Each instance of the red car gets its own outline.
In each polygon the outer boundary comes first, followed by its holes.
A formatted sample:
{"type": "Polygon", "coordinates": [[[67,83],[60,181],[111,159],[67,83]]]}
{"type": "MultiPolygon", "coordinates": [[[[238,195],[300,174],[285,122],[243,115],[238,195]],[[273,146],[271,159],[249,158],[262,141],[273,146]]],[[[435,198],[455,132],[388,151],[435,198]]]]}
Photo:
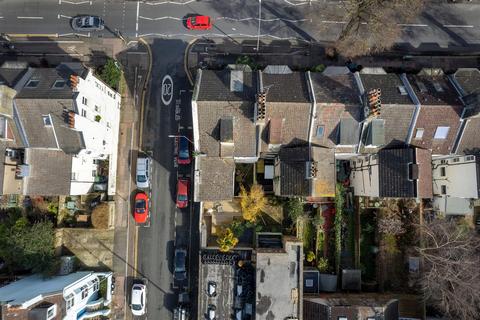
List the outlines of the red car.
{"type": "Polygon", "coordinates": [[[189,17],[186,22],[187,26],[188,29],[195,30],[208,30],[212,28],[212,24],[211,19],[209,16],[205,16],[199,15],[197,16],[189,17]]]}
{"type": "Polygon", "coordinates": [[[144,192],[139,192],[135,195],[134,214],[134,219],[137,224],[142,224],[146,223],[148,218],[149,212],[148,197],[146,193],[144,192]]]}
{"type": "Polygon", "coordinates": [[[189,180],[185,178],[179,178],[177,184],[177,197],[176,204],[178,208],[186,208],[188,205],[188,198],[189,180]]]}

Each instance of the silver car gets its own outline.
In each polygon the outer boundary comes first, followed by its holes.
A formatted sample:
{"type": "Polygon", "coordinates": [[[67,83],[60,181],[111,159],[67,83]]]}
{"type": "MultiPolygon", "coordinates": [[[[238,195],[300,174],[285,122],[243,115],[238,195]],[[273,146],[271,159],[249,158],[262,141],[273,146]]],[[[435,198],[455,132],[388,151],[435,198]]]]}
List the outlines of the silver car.
{"type": "Polygon", "coordinates": [[[103,30],[104,28],[104,22],[100,17],[96,16],[84,15],[80,15],[82,16],[77,16],[72,19],[71,24],[72,28],[77,31],[96,31],[103,30]]]}

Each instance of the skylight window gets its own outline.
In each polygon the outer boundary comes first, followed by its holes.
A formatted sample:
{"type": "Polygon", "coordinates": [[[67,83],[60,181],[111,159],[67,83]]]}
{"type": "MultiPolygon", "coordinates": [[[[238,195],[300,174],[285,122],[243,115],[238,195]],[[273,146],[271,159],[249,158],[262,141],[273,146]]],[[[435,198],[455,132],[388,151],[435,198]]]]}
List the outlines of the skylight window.
{"type": "Polygon", "coordinates": [[[66,81],[62,79],[60,79],[55,81],[52,87],[54,89],[63,89],[65,87],[66,83],[66,81]]]}
{"type": "Polygon", "coordinates": [[[25,88],[36,88],[39,84],[40,81],[38,80],[33,79],[29,80],[25,86],[25,88]]]}
{"type": "Polygon", "coordinates": [[[446,139],[449,131],[450,127],[442,126],[438,126],[435,132],[434,139],[446,139]]]}
{"type": "Polygon", "coordinates": [[[43,121],[45,126],[52,126],[52,123],[50,115],[42,115],[43,121]]]}

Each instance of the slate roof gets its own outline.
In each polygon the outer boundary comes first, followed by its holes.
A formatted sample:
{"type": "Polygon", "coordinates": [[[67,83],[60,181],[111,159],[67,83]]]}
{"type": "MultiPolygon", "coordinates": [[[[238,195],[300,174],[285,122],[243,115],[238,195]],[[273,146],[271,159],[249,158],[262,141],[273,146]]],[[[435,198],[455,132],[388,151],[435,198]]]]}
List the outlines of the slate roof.
{"type": "Polygon", "coordinates": [[[27,146],[35,148],[59,148],[69,154],[74,154],[85,148],[84,142],[81,132],[69,128],[64,118],[64,110],[73,110],[73,99],[15,99],[19,120],[24,131],[28,142],[27,146]],[[44,115],[50,115],[52,122],[52,126],[45,126],[43,118],[44,115]]]}
{"type": "Polygon", "coordinates": [[[24,178],[24,194],[29,195],[42,195],[47,196],[62,195],[66,195],[70,194],[71,175],[71,167],[72,157],[60,150],[56,150],[35,148],[27,148],[25,151],[25,163],[30,167],[28,176],[24,178]]]}
{"type": "Polygon", "coordinates": [[[197,78],[201,80],[198,89],[197,87],[198,92],[197,101],[249,101],[254,102],[257,89],[257,82],[258,75],[254,72],[243,72],[243,90],[239,92],[230,91],[231,77],[231,70],[226,69],[221,71],[205,70],[199,70],[197,78]]]}
{"type": "Polygon", "coordinates": [[[304,72],[295,72],[284,74],[271,74],[263,72],[260,73],[264,90],[267,92],[267,102],[290,102],[299,103],[303,102],[306,103],[311,101],[308,85],[307,77],[304,72]]]}
{"type": "Polygon", "coordinates": [[[473,68],[461,68],[456,71],[453,75],[453,77],[460,86],[462,90],[462,95],[468,95],[476,92],[480,92],[480,70],[473,68]]]}
{"type": "Polygon", "coordinates": [[[0,85],[5,85],[11,88],[13,88],[26,72],[28,68],[6,68],[2,66],[0,69],[0,85]]]}
{"type": "Polygon", "coordinates": [[[220,124],[222,118],[233,118],[233,134],[234,156],[239,157],[256,157],[256,129],[253,121],[254,113],[254,105],[250,102],[233,101],[229,102],[213,101],[197,101],[198,116],[199,136],[199,143],[201,152],[205,153],[210,157],[216,157],[220,156],[220,124]]]}
{"type": "Polygon", "coordinates": [[[408,74],[407,78],[417,97],[421,105],[450,105],[454,106],[462,104],[457,92],[446,76],[443,75],[439,76],[416,75],[408,74]]]}
{"type": "Polygon", "coordinates": [[[198,197],[197,201],[214,201],[231,200],[234,195],[234,177],[235,165],[233,160],[214,157],[198,157],[199,165],[199,174],[198,197]]]}
{"type": "Polygon", "coordinates": [[[479,116],[474,118],[465,119],[463,131],[461,135],[457,146],[455,152],[457,154],[467,154],[465,155],[471,154],[480,155],[480,140],[479,136],[480,128],[480,120],[479,116]]]}
{"type": "Polygon", "coordinates": [[[354,79],[353,74],[349,72],[347,68],[341,68],[346,69],[345,73],[324,75],[326,73],[310,73],[313,89],[315,96],[317,105],[326,103],[331,104],[336,103],[344,105],[361,105],[360,97],[360,93],[354,79]]]}
{"type": "Polygon", "coordinates": [[[408,165],[415,162],[415,152],[413,148],[400,148],[396,149],[383,149],[378,152],[379,170],[379,197],[416,197],[416,184],[414,180],[409,179],[409,172],[408,165]]]}
{"type": "Polygon", "coordinates": [[[390,73],[386,74],[370,74],[360,73],[360,77],[366,93],[367,92],[373,89],[381,89],[381,98],[382,106],[388,104],[394,104],[409,105],[413,103],[409,95],[402,95],[398,87],[400,86],[404,86],[403,82],[397,74],[390,73]]]}

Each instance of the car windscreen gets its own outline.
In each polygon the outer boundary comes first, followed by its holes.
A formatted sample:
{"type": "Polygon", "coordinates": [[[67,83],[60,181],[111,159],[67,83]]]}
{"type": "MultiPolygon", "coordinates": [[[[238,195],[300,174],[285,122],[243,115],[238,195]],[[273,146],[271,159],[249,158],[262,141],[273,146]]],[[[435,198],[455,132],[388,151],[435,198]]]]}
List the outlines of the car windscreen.
{"type": "Polygon", "coordinates": [[[145,210],[146,205],[145,200],[141,199],[142,200],[137,200],[135,204],[136,211],[143,213],[145,210]]]}
{"type": "Polygon", "coordinates": [[[137,180],[138,182],[142,182],[142,183],[147,181],[147,179],[145,175],[137,175],[137,180]]]}
{"type": "Polygon", "coordinates": [[[189,143],[184,137],[180,138],[179,149],[179,154],[180,158],[184,158],[184,159],[189,157],[189,143]]]}
{"type": "Polygon", "coordinates": [[[184,269],[185,263],[185,254],[182,252],[178,252],[176,256],[175,266],[176,266],[177,271],[182,271],[184,269]]]}
{"type": "Polygon", "coordinates": [[[132,309],[136,311],[138,311],[142,309],[142,306],[139,304],[132,304],[132,309]]]}
{"type": "Polygon", "coordinates": [[[181,201],[187,201],[188,199],[189,198],[185,195],[178,195],[178,200],[181,201]]]}
{"type": "Polygon", "coordinates": [[[191,19],[191,24],[194,25],[196,24],[196,18],[194,17],[192,18],[191,19]]]}
{"type": "Polygon", "coordinates": [[[93,25],[98,27],[99,25],[100,27],[100,19],[98,17],[94,17],[93,20],[93,25]]]}

